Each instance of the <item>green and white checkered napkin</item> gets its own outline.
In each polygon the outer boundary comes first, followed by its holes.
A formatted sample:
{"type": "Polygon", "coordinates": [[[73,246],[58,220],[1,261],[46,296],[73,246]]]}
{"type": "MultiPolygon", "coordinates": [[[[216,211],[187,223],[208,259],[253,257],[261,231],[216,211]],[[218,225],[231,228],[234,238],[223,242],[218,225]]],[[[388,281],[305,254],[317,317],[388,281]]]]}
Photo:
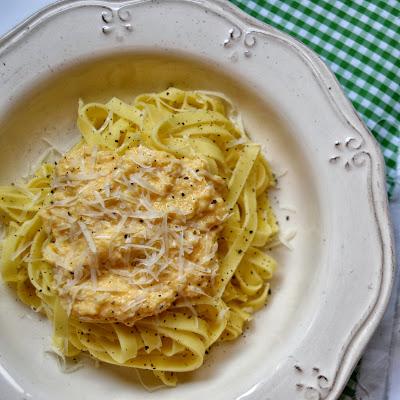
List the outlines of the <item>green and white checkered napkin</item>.
{"type": "Polygon", "coordinates": [[[314,50],[328,65],[335,74],[356,109],[381,146],[387,167],[387,180],[389,196],[392,192],[396,181],[397,165],[400,143],[399,127],[400,123],[400,77],[399,73],[400,59],[400,28],[399,24],[400,12],[400,1],[394,0],[230,0],[235,4],[252,16],[292,35],[314,50]]]}
{"type": "MultiPolygon", "coordinates": [[[[400,2],[395,0],[230,0],[235,4],[252,16],[292,35],[314,50],[328,65],[335,74],[356,109],[381,146],[387,167],[387,180],[389,196],[393,191],[396,181],[400,141],[400,76],[399,72],[400,62],[400,28],[399,24],[400,12],[400,2]]],[[[358,367],[356,368],[340,400],[356,400],[358,367]]]]}

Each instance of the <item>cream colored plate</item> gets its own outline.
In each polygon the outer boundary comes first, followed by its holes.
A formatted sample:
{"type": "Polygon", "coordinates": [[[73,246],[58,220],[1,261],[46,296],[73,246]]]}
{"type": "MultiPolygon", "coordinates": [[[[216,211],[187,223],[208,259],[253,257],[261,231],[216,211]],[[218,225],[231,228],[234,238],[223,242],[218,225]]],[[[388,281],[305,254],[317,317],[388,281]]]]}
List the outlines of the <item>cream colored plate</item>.
{"type": "Polygon", "coordinates": [[[141,92],[162,90],[170,86],[221,91],[231,97],[243,113],[245,125],[253,140],[263,144],[266,156],[281,179],[273,196],[284,239],[295,235],[288,246],[276,251],[279,267],[270,304],[258,313],[249,330],[236,342],[213,349],[203,368],[185,377],[176,389],[160,389],[156,394],[146,392],[138,382],[134,371],[105,366],[97,369],[91,364],[72,374],[61,374],[54,359],[45,353],[49,346],[50,324],[17,302],[12,292],[2,285],[0,307],[0,392],[3,399],[144,399],[203,399],[210,396],[215,400],[250,399],[270,400],[336,399],[381,317],[389,296],[393,274],[392,239],[388,220],[382,157],[377,145],[350,105],[332,74],[312,52],[293,39],[248,17],[226,2],[198,0],[130,1],[68,1],[57,3],[36,14],[0,40],[0,183],[8,183],[26,173],[48,146],[41,138],[46,138],[65,151],[78,138],[75,123],[78,98],[101,101],[116,95],[126,100],[141,92]]]}

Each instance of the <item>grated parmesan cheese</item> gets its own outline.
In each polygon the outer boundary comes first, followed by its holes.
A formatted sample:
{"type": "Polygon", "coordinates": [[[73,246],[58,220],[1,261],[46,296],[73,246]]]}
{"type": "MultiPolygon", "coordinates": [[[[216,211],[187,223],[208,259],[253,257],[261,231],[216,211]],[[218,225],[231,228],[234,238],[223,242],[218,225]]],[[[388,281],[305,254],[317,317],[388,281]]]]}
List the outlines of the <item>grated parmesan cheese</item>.
{"type": "Polygon", "coordinates": [[[155,315],[168,307],[174,300],[206,295],[218,267],[215,255],[218,248],[217,233],[227,215],[222,197],[227,185],[207,170],[203,161],[178,159],[164,153],[142,147],[129,150],[122,156],[113,151],[83,146],[72,150],[57,164],[54,180],[52,204],[40,211],[46,228],[54,239],[54,243],[49,243],[44,250],[44,259],[56,264],[55,279],[57,288],[68,312],[83,321],[111,321],[122,322],[128,325],[148,315],[155,315]]]}
{"type": "Polygon", "coordinates": [[[78,224],[87,242],[90,249],[93,253],[96,253],[97,251],[96,245],[94,241],[90,232],[84,222],[78,221],[78,224]]]}

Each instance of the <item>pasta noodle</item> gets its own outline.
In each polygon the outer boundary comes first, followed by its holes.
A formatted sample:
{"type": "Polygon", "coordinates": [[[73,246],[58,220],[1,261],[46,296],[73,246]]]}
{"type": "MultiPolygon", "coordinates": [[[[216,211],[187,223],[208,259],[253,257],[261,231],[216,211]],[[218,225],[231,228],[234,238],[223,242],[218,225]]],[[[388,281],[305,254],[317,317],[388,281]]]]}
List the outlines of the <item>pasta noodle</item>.
{"type": "MultiPolygon", "coordinates": [[[[167,153],[177,158],[201,159],[211,173],[225,180],[227,187],[225,202],[229,215],[218,235],[218,249],[216,253],[219,269],[212,281],[209,295],[200,294],[189,299],[180,298],[169,307],[156,315],[146,316],[132,324],[95,322],[77,318],[63,305],[58,292],[54,265],[44,257],[44,248],[52,241],[44,226],[40,211],[53,203],[55,164],[43,163],[30,181],[24,184],[0,187],[0,208],[6,232],[1,248],[2,279],[14,287],[21,301],[37,311],[44,312],[53,324],[53,346],[62,357],[73,357],[84,351],[100,361],[121,366],[152,370],[165,385],[174,386],[177,381],[177,373],[195,370],[203,364],[206,352],[215,342],[236,339],[243,331],[244,324],[250,320],[253,313],[266,303],[269,293],[269,284],[277,264],[263,249],[276,238],[278,227],[266,191],[276,183],[258,144],[251,142],[244,131],[238,113],[228,99],[213,92],[189,91],[170,88],[164,92],[138,95],[132,106],[114,97],[107,104],[79,102],[77,125],[83,137],[75,147],[90,146],[94,160],[98,149],[105,149],[120,156],[140,145],[167,153]]],[[[89,249],[96,250],[91,234],[81,222],[81,233],[87,240],[89,249]]],[[[158,191],[155,187],[148,186],[146,190],[158,191]]],[[[137,176],[136,183],[146,185],[137,176]]],[[[97,281],[94,273],[93,284],[97,281]]]]}

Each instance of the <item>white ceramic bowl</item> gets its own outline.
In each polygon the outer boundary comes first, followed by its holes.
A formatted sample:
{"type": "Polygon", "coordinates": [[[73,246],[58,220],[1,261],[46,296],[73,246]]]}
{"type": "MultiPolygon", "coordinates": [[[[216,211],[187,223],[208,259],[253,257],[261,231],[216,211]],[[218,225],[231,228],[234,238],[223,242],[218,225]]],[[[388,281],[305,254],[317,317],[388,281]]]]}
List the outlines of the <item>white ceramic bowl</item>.
{"type": "Polygon", "coordinates": [[[288,171],[279,180],[279,188],[273,195],[284,238],[296,232],[290,250],[283,247],[276,251],[279,267],[270,304],[259,312],[244,337],[233,343],[215,348],[200,371],[190,374],[175,389],[162,389],[155,394],[147,393],[138,382],[133,371],[106,366],[97,369],[90,365],[72,374],[63,374],[45,351],[49,346],[50,324],[18,303],[6,287],[1,286],[0,331],[0,392],[3,399],[137,399],[203,399],[207,396],[217,400],[246,399],[275,400],[336,399],[381,317],[389,296],[393,274],[392,238],[388,219],[382,156],[375,141],[360,120],[330,71],[310,50],[290,37],[247,16],[227,2],[200,0],[74,1],[66,0],[44,9],[0,39],[0,183],[8,183],[24,174],[48,145],[40,139],[45,137],[62,149],[68,149],[78,136],[75,123],[78,98],[101,101],[115,95],[127,100],[144,91],[158,91],[170,86],[221,91],[231,97],[243,113],[245,125],[252,139],[263,144],[266,156],[278,174],[288,171]]]}

